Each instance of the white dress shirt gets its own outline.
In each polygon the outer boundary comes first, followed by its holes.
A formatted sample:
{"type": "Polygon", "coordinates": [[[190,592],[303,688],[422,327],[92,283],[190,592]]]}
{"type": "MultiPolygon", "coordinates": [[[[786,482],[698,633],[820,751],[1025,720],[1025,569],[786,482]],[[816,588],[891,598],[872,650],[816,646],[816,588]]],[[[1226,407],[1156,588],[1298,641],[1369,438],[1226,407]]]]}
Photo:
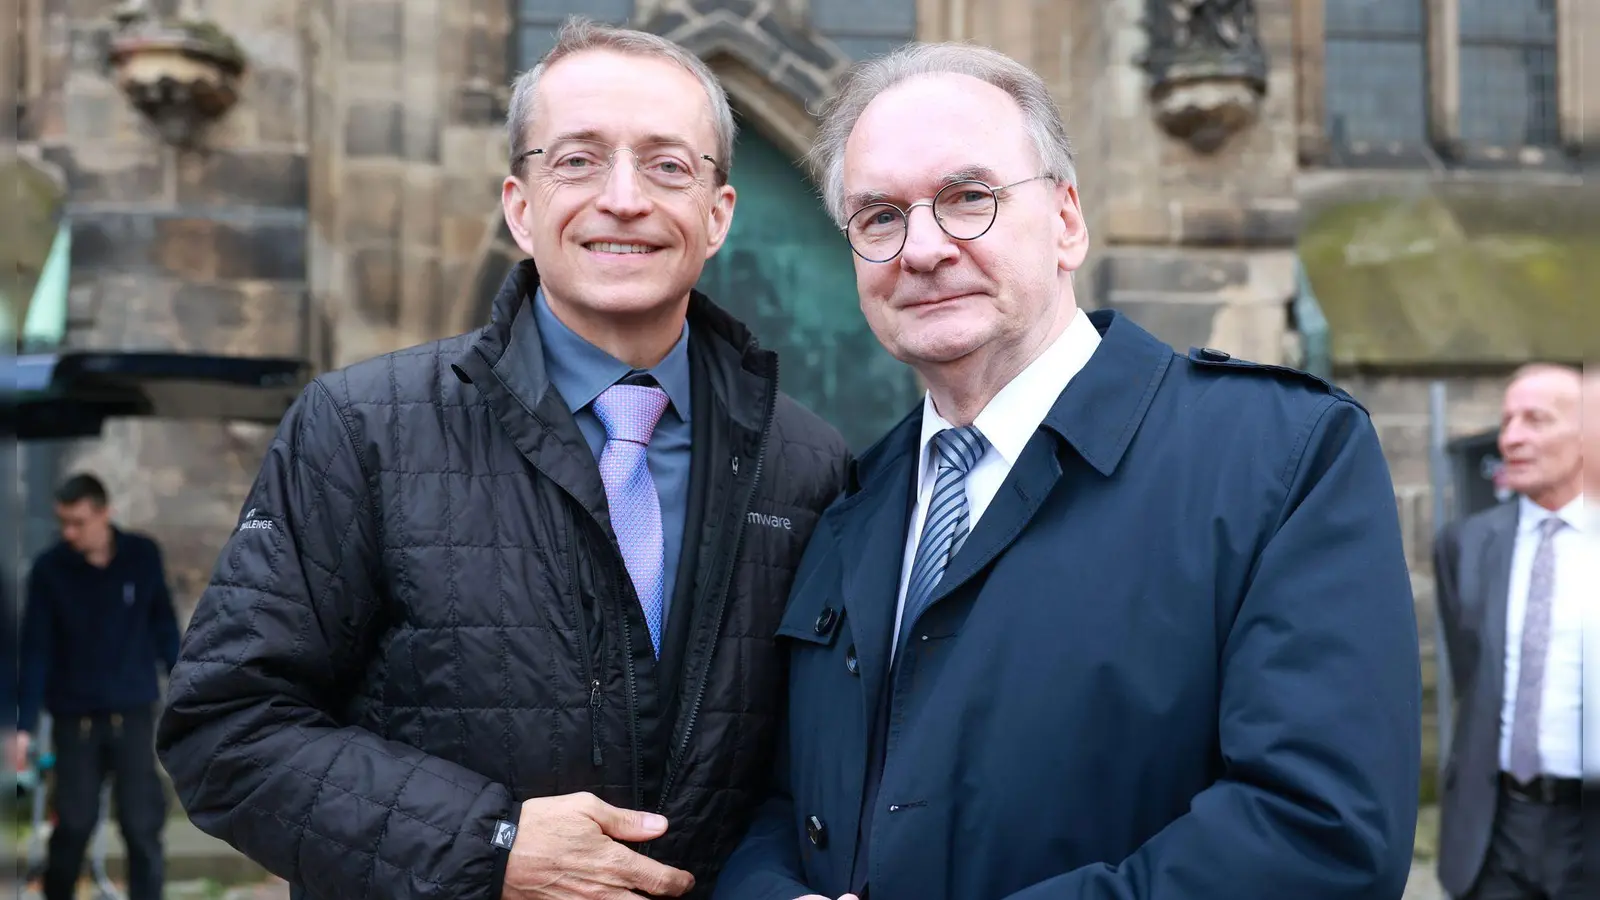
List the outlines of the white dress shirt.
{"type": "Polygon", "coordinates": [[[1524,498],[1519,499],[1520,508],[1513,555],[1507,609],[1505,675],[1501,719],[1500,765],[1503,771],[1510,771],[1510,750],[1521,661],[1521,647],[1534,557],[1539,540],[1538,527],[1548,516],[1557,515],[1567,524],[1554,537],[1555,570],[1549,640],[1539,721],[1539,744],[1543,775],[1562,778],[1579,778],[1582,773],[1582,723],[1585,563],[1586,518],[1581,497],[1553,513],[1524,498]]]}
{"type": "MultiPolygon", "coordinates": [[[[965,478],[965,491],[969,506],[969,527],[974,529],[1025,447],[1072,378],[1086,365],[1102,339],[1085,312],[1080,309],[1060,336],[992,398],[972,422],[989,442],[984,453],[965,478]]],[[[899,636],[909,579],[937,473],[931,457],[931,441],[937,433],[953,426],[937,412],[931,393],[925,396],[919,453],[918,490],[907,536],[897,603],[894,635],[899,636]]],[[[891,642],[891,661],[898,642],[891,642]]]]}

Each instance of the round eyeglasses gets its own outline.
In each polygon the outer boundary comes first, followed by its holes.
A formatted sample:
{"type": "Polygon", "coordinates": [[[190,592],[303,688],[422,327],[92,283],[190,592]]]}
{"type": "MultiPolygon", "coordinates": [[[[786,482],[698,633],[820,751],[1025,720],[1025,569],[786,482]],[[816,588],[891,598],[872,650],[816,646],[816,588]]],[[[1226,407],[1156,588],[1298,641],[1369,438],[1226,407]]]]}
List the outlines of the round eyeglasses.
{"type": "Polygon", "coordinates": [[[531,149],[520,155],[513,164],[529,157],[541,157],[540,171],[562,184],[593,187],[604,183],[615,163],[617,153],[624,150],[629,152],[635,168],[643,177],[646,184],[664,190],[681,191],[721,171],[711,156],[697,153],[685,144],[674,142],[651,142],[632,147],[611,145],[585,139],[570,139],[557,142],[548,147],[531,149]]]}
{"type": "Polygon", "coordinates": [[[919,201],[904,209],[888,202],[871,203],[854,212],[844,230],[852,250],[866,262],[888,263],[899,255],[907,241],[910,212],[919,206],[929,206],[939,227],[954,240],[971,241],[984,235],[996,221],[1000,192],[1032,181],[1054,177],[1047,173],[997,187],[975,180],[953,182],[943,187],[931,200],[919,201]]]}

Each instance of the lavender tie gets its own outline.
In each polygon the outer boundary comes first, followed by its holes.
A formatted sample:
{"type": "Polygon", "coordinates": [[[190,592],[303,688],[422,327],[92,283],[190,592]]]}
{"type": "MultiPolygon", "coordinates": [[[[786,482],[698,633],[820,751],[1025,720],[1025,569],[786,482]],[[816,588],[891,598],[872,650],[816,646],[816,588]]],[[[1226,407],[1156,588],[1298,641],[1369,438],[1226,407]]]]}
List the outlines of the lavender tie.
{"type": "Polygon", "coordinates": [[[659,496],[647,463],[647,448],[655,428],[668,403],[668,395],[659,387],[616,383],[592,402],[592,408],[608,434],[598,464],[606,494],[612,526],[649,629],[652,647],[659,658],[663,616],[664,552],[662,523],[659,496]]]}
{"type": "Polygon", "coordinates": [[[1520,782],[1526,783],[1539,776],[1542,770],[1539,742],[1539,728],[1547,653],[1550,636],[1555,569],[1554,536],[1566,523],[1552,515],[1541,522],[1538,529],[1540,538],[1534,555],[1521,642],[1519,674],[1515,701],[1510,752],[1510,774],[1520,782]]]}

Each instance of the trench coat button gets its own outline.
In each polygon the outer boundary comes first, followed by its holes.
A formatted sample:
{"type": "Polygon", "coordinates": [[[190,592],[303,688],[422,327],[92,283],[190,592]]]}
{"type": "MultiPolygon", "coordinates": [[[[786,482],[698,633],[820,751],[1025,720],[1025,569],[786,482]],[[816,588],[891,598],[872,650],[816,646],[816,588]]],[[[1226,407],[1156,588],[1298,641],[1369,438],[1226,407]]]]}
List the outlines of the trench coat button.
{"type": "Polygon", "coordinates": [[[859,675],[859,660],[857,654],[855,645],[853,644],[846,649],[845,665],[850,674],[855,675],[859,675]]]}
{"type": "Polygon", "coordinates": [[[836,612],[830,605],[822,609],[815,621],[814,629],[817,634],[827,634],[835,623],[837,616],[836,612]]]}
{"type": "Polygon", "coordinates": [[[1216,362],[1225,362],[1231,360],[1231,355],[1224,351],[1212,348],[1201,348],[1198,355],[1203,359],[1216,362]]]}
{"type": "Polygon", "coordinates": [[[806,819],[806,830],[808,838],[813,845],[820,849],[826,848],[827,842],[827,827],[818,816],[812,815],[806,819]]]}

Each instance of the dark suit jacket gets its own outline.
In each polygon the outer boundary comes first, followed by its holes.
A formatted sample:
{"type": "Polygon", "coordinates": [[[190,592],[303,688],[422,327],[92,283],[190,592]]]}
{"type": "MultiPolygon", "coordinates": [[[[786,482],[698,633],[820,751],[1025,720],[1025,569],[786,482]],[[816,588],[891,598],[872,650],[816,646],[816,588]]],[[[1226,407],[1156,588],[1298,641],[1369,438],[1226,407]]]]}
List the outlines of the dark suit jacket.
{"type": "Polygon", "coordinates": [[[1389,473],[1367,413],[1347,396],[1300,372],[1234,361],[1212,350],[1178,355],[1122,316],[1091,312],[1104,342],[1055,404],[956,556],[891,673],[888,661],[921,425],[914,413],[862,458],[847,494],[824,515],[806,552],[779,635],[790,650],[790,702],[774,794],[724,871],[716,896],[738,900],[789,900],[811,892],[834,898],[864,880],[871,900],[986,900],[1003,897],[1081,900],[1398,900],[1410,872],[1420,763],[1420,682],[1416,623],[1389,473]],[[895,695],[886,724],[886,760],[870,822],[862,810],[881,690],[895,695]],[[870,836],[869,864],[859,872],[858,832],[870,836]]]}
{"type": "Polygon", "coordinates": [[[1519,517],[1517,502],[1509,502],[1483,511],[1445,528],[1435,542],[1435,570],[1437,599],[1455,697],[1455,717],[1442,786],[1439,873],[1441,884],[1453,896],[1462,896],[1471,888],[1483,866],[1493,827],[1498,800],[1500,717],[1503,705],[1507,607],[1511,565],[1519,517]]]}

